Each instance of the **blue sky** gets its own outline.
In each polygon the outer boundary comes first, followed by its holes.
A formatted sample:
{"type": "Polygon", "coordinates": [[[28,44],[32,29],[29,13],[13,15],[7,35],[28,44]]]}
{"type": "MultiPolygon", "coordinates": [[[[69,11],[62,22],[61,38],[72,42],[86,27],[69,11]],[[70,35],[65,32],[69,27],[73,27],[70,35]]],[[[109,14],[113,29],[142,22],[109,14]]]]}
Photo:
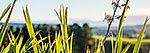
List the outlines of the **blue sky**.
{"type": "MultiPolygon", "coordinates": [[[[24,6],[28,5],[30,13],[31,18],[33,23],[59,23],[59,22],[56,15],[54,11],[54,9],[58,10],[61,4],[65,4],[64,5],[69,7],[69,23],[73,23],[75,22],[81,24],[85,22],[91,22],[91,26],[93,22],[94,23],[97,23],[94,25],[98,25],[99,23],[104,25],[107,24],[101,21],[104,19],[104,14],[105,12],[111,14],[112,14],[113,10],[111,4],[111,0],[18,0],[18,2],[16,4],[15,8],[13,12],[12,17],[10,22],[23,23],[24,21],[23,15],[22,12],[22,6],[24,6]]],[[[134,17],[141,16],[141,18],[139,18],[139,21],[142,21],[138,23],[136,21],[135,24],[142,24],[145,18],[145,16],[149,16],[150,14],[150,5],[149,7],[150,3],[149,4],[150,0],[131,0],[130,4],[129,4],[131,8],[127,11],[127,15],[130,19],[130,17],[134,17]]],[[[3,10],[7,5],[13,1],[14,0],[0,0],[0,14],[1,14],[3,10]]],[[[124,23],[128,25],[129,24],[132,25],[131,22],[128,23],[128,20],[131,20],[127,18],[127,23],[124,23]]],[[[4,22],[5,18],[4,20],[1,22],[4,22]]]]}

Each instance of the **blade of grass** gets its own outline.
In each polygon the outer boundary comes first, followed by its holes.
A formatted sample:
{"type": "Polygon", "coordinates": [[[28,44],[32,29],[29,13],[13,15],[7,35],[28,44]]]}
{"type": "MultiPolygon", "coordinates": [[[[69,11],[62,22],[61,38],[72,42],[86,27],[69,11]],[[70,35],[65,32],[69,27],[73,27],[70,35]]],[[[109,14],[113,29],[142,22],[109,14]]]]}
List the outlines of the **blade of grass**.
{"type": "Polygon", "coordinates": [[[115,53],[117,53],[121,51],[119,50],[117,50],[118,45],[120,37],[121,37],[122,26],[124,22],[125,15],[128,7],[129,0],[127,0],[126,3],[125,7],[124,8],[123,13],[122,13],[119,25],[118,31],[117,35],[118,35],[116,40],[115,47],[115,53]],[[118,52],[116,52],[116,51],[117,51],[118,52]]]}
{"type": "Polygon", "coordinates": [[[73,46],[72,42],[73,44],[73,39],[74,33],[72,33],[70,43],[70,52],[68,53],[72,53],[72,44],[73,46]]]}
{"type": "MultiPolygon", "coordinates": [[[[44,44],[42,40],[41,45],[41,46],[40,50],[43,51],[44,51],[44,44]],[[41,50],[41,48],[42,48],[42,49],[41,50]]],[[[39,36],[41,40],[42,38],[41,34],[40,33],[39,36]]],[[[40,45],[39,44],[39,46],[40,46],[40,45]]]]}
{"type": "Polygon", "coordinates": [[[113,34],[109,34],[112,35],[110,37],[111,41],[110,39],[112,48],[112,53],[114,53],[114,43],[113,34]]]}
{"type": "Polygon", "coordinates": [[[65,19],[64,19],[66,23],[64,24],[67,25],[68,13],[68,7],[66,7],[65,12],[65,19]]]}
{"type": "Polygon", "coordinates": [[[125,47],[121,53],[126,53],[131,45],[129,42],[125,47]]]}
{"type": "Polygon", "coordinates": [[[10,35],[13,41],[15,41],[15,38],[13,34],[12,35],[12,31],[10,31],[10,35]]]}
{"type": "Polygon", "coordinates": [[[3,45],[0,51],[0,53],[2,53],[2,52],[4,49],[4,45],[3,45]]]}
{"type": "MultiPolygon", "coordinates": [[[[31,47],[31,46],[30,42],[34,39],[29,38],[24,45],[21,50],[21,53],[22,53],[26,52],[29,47],[31,47]]],[[[38,33],[39,34],[40,31],[36,31],[38,32],[35,32],[35,37],[38,33]]]]}
{"type": "Polygon", "coordinates": [[[69,49],[69,43],[67,39],[68,37],[67,24],[68,11],[68,7],[66,7],[65,11],[63,8],[64,13],[63,11],[64,15],[64,19],[63,17],[64,23],[64,35],[66,40],[67,52],[69,53],[70,52],[69,49]]]}
{"type": "Polygon", "coordinates": [[[12,42],[13,41],[8,33],[7,33],[9,41],[10,41],[11,44],[12,42]]]}
{"type": "Polygon", "coordinates": [[[49,51],[53,50],[52,49],[53,46],[55,48],[54,44],[56,43],[55,39],[49,48],[49,51]]]}
{"type": "Polygon", "coordinates": [[[19,40],[18,45],[16,47],[16,53],[19,53],[20,52],[21,44],[22,46],[23,36],[21,36],[19,40]]]}
{"type": "MultiPolygon", "coordinates": [[[[30,38],[32,39],[36,38],[35,35],[35,34],[32,24],[30,17],[29,10],[28,12],[28,7],[26,5],[26,12],[23,8],[24,19],[25,17],[26,24],[29,34],[30,38]]],[[[34,45],[33,48],[33,49],[35,53],[38,53],[38,46],[36,45],[33,44],[35,44],[37,40],[35,39],[32,44],[33,45],[34,45]]]]}
{"type": "Polygon", "coordinates": [[[2,24],[0,24],[0,31],[2,27],[2,24]]]}
{"type": "Polygon", "coordinates": [[[69,53],[70,52],[69,49],[69,44],[67,39],[68,39],[67,25],[67,20],[68,14],[68,10],[67,6],[65,10],[64,7],[64,5],[62,4],[60,8],[59,14],[58,16],[58,12],[55,10],[54,10],[56,13],[60,21],[60,23],[61,27],[60,25],[61,29],[63,40],[63,45],[65,52],[65,53],[69,53]]]}
{"type": "Polygon", "coordinates": [[[0,18],[0,22],[9,10],[11,6],[11,4],[9,4],[4,10],[0,18]]]}
{"type": "MultiPolygon", "coordinates": [[[[28,50],[35,46],[36,45],[37,45],[43,41],[44,40],[48,38],[46,37],[43,38],[39,40],[34,44],[32,44],[34,45],[30,47],[26,50],[28,50]]],[[[33,40],[29,43],[31,43],[35,40],[33,40]]]]}
{"type": "Polygon", "coordinates": [[[123,33],[120,34],[122,35],[120,35],[118,44],[117,49],[117,53],[121,53],[122,48],[122,44],[123,40],[122,42],[123,37],[123,33]]]}
{"type": "Polygon", "coordinates": [[[104,45],[101,45],[102,50],[100,51],[103,53],[105,53],[105,49],[104,45]]]}
{"type": "Polygon", "coordinates": [[[56,53],[56,49],[54,45],[53,53],[56,53]]]}
{"type": "Polygon", "coordinates": [[[48,44],[44,43],[44,46],[42,47],[43,49],[42,53],[46,53],[46,52],[48,48],[48,44]]]}
{"type": "Polygon", "coordinates": [[[0,47],[1,47],[4,36],[8,27],[8,24],[13,10],[16,2],[16,0],[14,0],[12,7],[11,6],[10,11],[7,18],[3,28],[2,29],[1,33],[0,34],[0,47]]]}
{"type": "Polygon", "coordinates": [[[30,46],[29,44],[31,41],[31,39],[29,38],[24,45],[21,50],[21,53],[25,53],[30,46]]]}
{"type": "Polygon", "coordinates": [[[133,53],[138,53],[141,46],[144,35],[144,34],[146,27],[147,21],[149,20],[148,17],[147,17],[144,23],[144,25],[140,33],[136,43],[133,50],[133,53]]]}
{"type": "Polygon", "coordinates": [[[28,8],[26,5],[26,11],[23,10],[24,16],[26,23],[27,27],[30,37],[30,38],[34,38],[35,36],[34,30],[32,24],[29,13],[28,8]]]}
{"type": "Polygon", "coordinates": [[[86,53],[90,53],[90,49],[88,47],[86,50],[86,53]]]}
{"type": "Polygon", "coordinates": [[[51,43],[51,39],[50,32],[48,32],[48,38],[49,44],[48,42],[49,46],[49,50],[47,50],[51,53],[52,53],[52,50],[50,48],[52,47],[51,43]]]}
{"type": "Polygon", "coordinates": [[[11,47],[11,44],[13,43],[9,43],[7,47],[4,49],[2,53],[8,53],[11,47]]]}
{"type": "Polygon", "coordinates": [[[100,35],[98,46],[96,50],[96,53],[100,53],[101,51],[101,44],[102,46],[101,39],[102,39],[100,35]]]}
{"type": "Polygon", "coordinates": [[[60,16],[56,10],[54,8],[54,11],[58,17],[60,22],[61,24],[62,22],[60,16]]]}
{"type": "Polygon", "coordinates": [[[56,53],[60,53],[61,49],[61,43],[60,40],[61,42],[60,38],[61,36],[60,35],[60,31],[57,36],[57,31],[55,35],[56,41],[55,45],[56,47],[56,53]]]}
{"type": "MultiPolygon", "coordinates": [[[[21,34],[22,29],[20,29],[18,34],[16,38],[14,43],[16,43],[20,36],[20,32],[21,34]]],[[[12,32],[11,31],[11,33],[12,33],[12,32]]]]}

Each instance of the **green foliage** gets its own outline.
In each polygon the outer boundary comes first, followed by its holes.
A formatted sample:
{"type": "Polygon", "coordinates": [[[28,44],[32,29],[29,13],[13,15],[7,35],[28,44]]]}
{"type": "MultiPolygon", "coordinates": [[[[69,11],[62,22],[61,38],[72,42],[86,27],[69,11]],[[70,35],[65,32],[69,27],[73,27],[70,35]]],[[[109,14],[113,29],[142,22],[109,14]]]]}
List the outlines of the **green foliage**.
{"type": "Polygon", "coordinates": [[[9,4],[5,9],[2,14],[0,18],[1,21],[3,18],[9,10],[11,6],[11,4],[9,4]]]}
{"type": "MultiPolygon", "coordinates": [[[[65,11],[64,9],[64,5],[60,5],[62,6],[59,8],[61,8],[58,15],[58,12],[55,10],[54,10],[56,13],[59,19],[60,23],[61,27],[60,25],[62,34],[63,41],[63,44],[65,52],[68,53],[69,51],[69,47],[67,39],[68,38],[67,27],[67,20],[68,12],[68,8],[67,6],[65,11]]],[[[58,42],[57,40],[56,42],[58,42]]],[[[59,39],[58,38],[58,40],[59,40],[59,39]]],[[[59,49],[59,48],[58,47],[58,49],[59,49]]]]}
{"type": "Polygon", "coordinates": [[[56,10],[54,10],[56,14],[57,15],[60,22],[60,24],[62,36],[61,37],[59,33],[57,38],[57,35],[55,35],[56,43],[56,53],[60,53],[59,49],[60,50],[63,52],[64,51],[66,53],[72,53],[72,44],[73,36],[72,38],[73,34],[72,35],[70,38],[71,38],[70,43],[69,45],[69,37],[67,27],[68,11],[68,7],[64,8],[64,7],[63,3],[60,8],[59,14],[56,10]],[[60,42],[63,41],[63,44],[60,42]],[[59,48],[60,47],[62,48],[59,48]]]}
{"type": "Polygon", "coordinates": [[[129,42],[124,49],[123,49],[121,53],[126,53],[129,48],[131,45],[129,42]]]}
{"type": "MultiPolygon", "coordinates": [[[[26,42],[27,43],[23,44],[24,37],[21,33],[21,31],[16,35],[18,35],[16,38],[12,31],[9,31],[7,34],[6,32],[11,15],[15,4],[17,0],[13,0],[15,1],[13,3],[8,5],[4,10],[0,18],[1,21],[5,15],[9,12],[8,16],[7,17],[6,21],[0,33],[0,46],[1,50],[0,53],[32,53],[30,52],[39,53],[71,53],[75,52],[73,50],[77,48],[75,47],[79,47],[76,49],[81,49],[79,50],[74,50],[77,51],[82,52],[82,53],[86,51],[87,53],[88,53],[92,52],[88,46],[93,44],[90,43],[90,42],[92,38],[91,38],[93,34],[92,35],[91,28],[86,24],[84,24],[81,28],[80,26],[76,24],[70,28],[71,33],[69,31],[67,23],[68,15],[68,7],[65,8],[62,4],[58,13],[56,10],[54,10],[56,14],[57,15],[60,22],[60,31],[56,31],[54,37],[55,35],[54,40],[51,39],[52,35],[48,32],[47,34],[44,34],[45,37],[41,37],[44,36],[39,33],[42,31],[39,31],[35,32],[35,30],[32,24],[30,17],[29,11],[27,5],[24,11],[24,8],[23,10],[23,14],[26,22],[26,26],[30,37],[26,42]],[[7,35],[8,35],[9,42],[10,41],[6,47],[2,46],[2,41],[4,40],[4,36],[7,35]],[[37,36],[41,38],[38,40],[37,36]],[[75,44],[80,44],[78,45],[73,45],[75,44]],[[86,49],[86,47],[88,47],[87,50],[86,49]],[[70,34],[68,34],[69,32],[70,34]],[[45,42],[46,41],[48,42],[45,42]]],[[[112,53],[126,53],[130,47],[131,45],[131,43],[127,43],[127,44],[123,49],[122,45],[125,40],[128,40],[123,38],[122,28],[124,21],[125,16],[128,6],[129,0],[127,0],[123,11],[121,17],[119,24],[118,33],[117,32],[117,36],[115,39],[112,35],[111,37],[106,39],[111,41],[112,53]],[[115,49],[114,46],[114,40],[115,42],[115,49]]],[[[149,19],[147,17],[145,21],[145,22],[140,34],[134,47],[133,53],[138,53],[141,46],[143,40],[144,34],[146,28],[146,24],[149,19]]],[[[96,48],[93,53],[105,53],[105,47],[102,42],[105,38],[102,36],[101,36],[97,39],[99,39],[98,44],[97,43],[96,48]]],[[[3,25],[0,25],[0,29],[1,27],[3,25]]],[[[44,33],[46,31],[45,29],[44,33]]]]}
{"type": "Polygon", "coordinates": [[[37,53],[38,53],[37,45],[33,45],[35,44],[37,40],[36,39],[34,30],[32,24],[29,13],[28,8],[26,5],[26,12],[23,8],[24,19],[25,17],[26,24],[29,34],[30,38],[33,39],[32,45],[33,47],[34,52],[37,53]],[[35,41],[34,39],[35,37],[35,41]]]}
{"type": "Polygon", "coordinates": [[[120,18],[119,26],[118,30],[117,37],[115,45],[115,53],[120,53],[122,48],[121,49],[122,43],[122,36],[121,32],[122,30],[122,26],[124,22],[125,15],[128,8],[128,6],[129,0],[127,0],[126,3],[126,4],[122,13],[121,20],[120,18]]]}
{"type": "Polygon", "coordinates": [[[0,34],[0,47],[1,47],[3,39],[4,39],[4,36],[8,27],[8,23],[10,19],[14,6],[16,2],[16,0],[14,0],[13,4],[11,5],[13,6],[8,5],[3,12],[0,18],[0,20],[4,17],[9,10],[10,9],[10,11],[8,15],[5,23],[3,28],[2,29],[1,33],[0,34]],[[11,7],[12,8],[10,8],[10,7],[11,7]]]}
{"type": "Polygon", "coordinates": [[[140,33],[136,43],[134,48],[133,53],[138,53],[141,46],[144,35],[145,30],[146,28],[146,24],[149,19],[147,18],[149,17],[147,17],[144,23],[144,25],[140,33]]]}
{"type": "MultiPolygon", "coordinates": [[[[96,49],[96,53],[100,53],[101,51],[101,41],[100,39],[98,44],[98,45],[96,49]]],[[[101,40],[103,38],[100,37],[101,40]]]]}
{"type": "MultiPolygon", "coordinates": [[[[123,40],[123,37],[122,28],[124,21],[125,15],[128,8],[128,6],[129,0],[126,0],[126,3],[123,11],[121,17],[119,24],[119,26],[117,36],[115,43],[115,51],[113,48],[113,40],[111,37],[112,51],[114,53],[126,53],[129,48],[131,44],[128,43],[126,47],[123,49],[122,50],[122,46],[123,42],[122,44],[123,40]]],[[[148,18],[146,18],[143,28],[137,40],[137,44],[136,42],[133,52],[134,53],[138,53],[141,45],[144,34],[146,26],[146,24],[148,20],[148,18]]],[[[99,48],[98,47],[98,49],[99,49],[99,48]]]]}

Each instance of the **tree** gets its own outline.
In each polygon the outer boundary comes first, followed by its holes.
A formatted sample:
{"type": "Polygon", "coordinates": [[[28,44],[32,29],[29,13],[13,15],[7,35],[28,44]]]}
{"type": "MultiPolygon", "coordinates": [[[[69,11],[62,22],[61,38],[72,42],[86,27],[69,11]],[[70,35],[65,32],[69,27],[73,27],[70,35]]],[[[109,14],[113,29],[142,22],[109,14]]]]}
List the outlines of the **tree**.
{"type": "Polygon", "coordinates": [[[74,23],[70,28],[70,32],[74,32],[74,36],[73,45],[73,52],[76,53],[85,53],[86,49],[86,47],[90,45],[89,42],[89,40],[91,40],[92,33],[91,28],[87,25],[89,24],[83,24],[83,26],[81,27],[76,23],[74,23]]]}

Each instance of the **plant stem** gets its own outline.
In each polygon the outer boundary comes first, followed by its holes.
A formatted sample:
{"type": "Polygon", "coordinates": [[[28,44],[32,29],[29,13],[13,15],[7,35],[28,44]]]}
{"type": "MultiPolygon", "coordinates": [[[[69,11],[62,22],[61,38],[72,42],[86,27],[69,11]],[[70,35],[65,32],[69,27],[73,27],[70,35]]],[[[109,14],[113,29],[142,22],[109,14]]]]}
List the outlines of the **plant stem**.
{"type": "Polygon", "coordinates": [[[106,39],[108,36],[109,30],[110,32],[111,25],[114,19],[116,12],[117,11],[120,0],[117,1],[117,6],[115,7],[114,12],[112,18],[113,19],[109,22],[107,30],[104,38],[102,42],[102,44],[104,44],[106,40],[106,39]]]}

